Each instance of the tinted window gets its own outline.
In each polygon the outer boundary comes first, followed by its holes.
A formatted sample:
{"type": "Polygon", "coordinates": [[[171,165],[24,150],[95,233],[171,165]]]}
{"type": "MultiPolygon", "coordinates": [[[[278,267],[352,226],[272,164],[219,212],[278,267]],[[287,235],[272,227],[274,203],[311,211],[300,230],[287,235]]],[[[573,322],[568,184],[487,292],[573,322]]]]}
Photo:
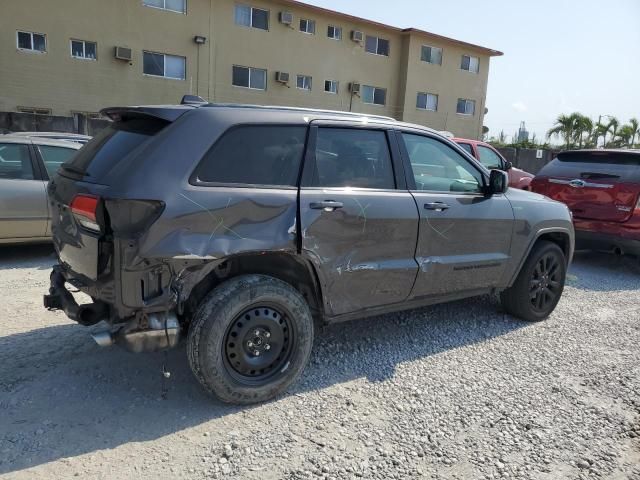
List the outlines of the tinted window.
{"type": "Polygon", "coordinates": [[[502,159],[492,150],[484,146],[478,145],[479,156],[480,161],[483,165],[489,169],[498,169],[502,168],[502,159]]]}
{"type": "Polygon", "coordinates": [[[62,164],[66,162],[76,153],[75,149],[54,146],[40,145],[38,147],[41,154],[49,177],[51,178],[62,164]]]}
{"type": "Polygon", "coordinates": [[[34,179],[32,166],[28,146],[20,144],[14,144],[0,143],[0,179],[34,179]]]}
{"type": "Polygon", "coordinates": [[[315,156],[315,167],[312,181],[310,186],[325,187],[346,187],[388,189],[395,189],[395,183],[387,140],[385,132],[372,130],[329,128],[319,128],[315,156]]]}
{"type": "Polygon", "coordinates": [[[72,173],[79,173],[95,179],[102,177],[107,174],[130,153],[144,142],[160,131],[167,123],[163,121],[154,119],[132,119],[111,124],[92,139],[68,162],[62,165],[64,169],[72,173]]]}
{"type": "Polygon", "coordinates": [[[631,165],[640,166],[640,153],[622,152],[584,152],[578,151],[576,152],[572,152],[560,153],[557,158],[560,162],[591,163],[614,164],[621,165],[631,165]]]}
{"type": "Polygon", "coordinates": [[[466,143],[459,143],[458,145],[461,147],[471,155],[473,156],[472,146],[470,144],[466,143]]]}
{"type": "Polygon", "coordinates": [[[479,192],[482,184],[482,176],[463,156],[444,143],[429,137],[409,134],[403,134],[404,141],[411,163],[417,189],[427,191],[450,192],[479,192]]]}
{"type": "Polygon", "coordinates": [[[224,135],[205,156],[197,170],[197,179],[202,182],[280,186],[296,186],[306,138],[307,127],[285,126],[244,126],[230,130],[224,135]]]}

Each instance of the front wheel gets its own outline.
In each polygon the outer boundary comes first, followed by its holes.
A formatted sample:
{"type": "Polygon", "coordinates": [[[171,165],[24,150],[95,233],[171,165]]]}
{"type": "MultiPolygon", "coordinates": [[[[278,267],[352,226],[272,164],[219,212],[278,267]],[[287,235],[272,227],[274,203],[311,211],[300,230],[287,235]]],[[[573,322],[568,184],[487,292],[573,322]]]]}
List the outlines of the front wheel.
{"type": "Polygon", "coordinates": [[[198,380],[212,395],[227,403],[248,404],[267,401],[279,395],[300,377],[309,359],[313,341],[313,321],[307,303],[300,293],[288,284],[275,278],[259,275],[245,275],[229,280],[212,291],[203,301],[193,319],[189,334],[187,349],[191,369],[198,380]]]}
{"type": "Polygon", "coordinates": [[[561,297],[565,283],[567,262],[563,251],[557,244],[547,241],[539,241],[533,248],[514,283],[511,287],[501,293],[501,299],[503,307],[507,313],[528,321],[541,321],[547,318],[555,309],[561,297]]]}

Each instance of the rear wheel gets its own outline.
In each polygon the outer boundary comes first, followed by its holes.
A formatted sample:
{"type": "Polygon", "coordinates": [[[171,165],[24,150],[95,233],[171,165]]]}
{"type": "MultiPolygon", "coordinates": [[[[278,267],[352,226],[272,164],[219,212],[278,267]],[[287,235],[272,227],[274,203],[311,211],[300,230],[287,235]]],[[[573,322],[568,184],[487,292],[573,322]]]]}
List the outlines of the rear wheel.
{"type": "Polygon", "coordinates": [[[540,241],[533,248],[513,285],[501,294],[501,301],[506,312],[528,321],[540,321],[545,319],[552,313],[560,299],[564,288],[566,275],[566,259],[563,251],[557,244],[547,241],[540,241]]]}
{"type": "Polygon", "coordinates": [[[187,350],[192,371],[201,384],[213,395],[224,402],[246,404],[270,400],[283,392],[298,379],[308,362],[313,341],[313,321],[307,303],[300,293],[288,284],[274,278],[258,275],[248,275],[235,278],[214,289],[203,301],[194,317],[189,334],[187,350]]]}

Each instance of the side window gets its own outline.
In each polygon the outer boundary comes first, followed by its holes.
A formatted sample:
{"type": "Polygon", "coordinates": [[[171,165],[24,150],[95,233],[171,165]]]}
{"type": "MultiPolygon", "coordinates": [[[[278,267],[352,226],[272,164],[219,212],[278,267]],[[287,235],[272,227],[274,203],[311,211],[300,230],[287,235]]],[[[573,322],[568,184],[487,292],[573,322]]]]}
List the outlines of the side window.
{"type": "Polygon", "coordinates": [[[319,128],[315,156],[315,167],[312,181],[310,186],[323,187],[345,187],[383,189],[395,189],[395,182],[387,139],[385,131],[341,128],[319,128]]]}
{"type": "Polygon", "coordinates": [[[71,158],[76,152],[76,150],[68,148],[44,145],[39,145],[38,147],[43,159],[43,161],[49,177],[50,178],[55,174],[60,166],[71,158]]]}
{"type": "Polygon", "coordinates": [[[443,192],[479,192],[483,183],[482,174],[478,171],[461,155],[441,141],[428,137],[403,133],[403,138],[412,168],[417,190],[443,192]]]}
{"type": "Polygon", "coordinates": [[[502,160],[494,151],[489,148],[482,146],[478,145],[479,159],[482,164],[489,169],[502,169],[502,160]]]}
{"type": "Polygon", "coordinates": [[[203,158],[196,172],[197,180],[201,182],[228,184],[283,186],[296,186],[306,139],[307,127],[289,126],[243,126],[232,129],[223,135],[203,158]]]}
{"type": "Polygon", "coordinates": [[[22,144],[0,143],[0,179],[23,179],[30,180],[34,179],[34,175],[28,146],[22,144]]]}
{"type": "Polygon", "coordinates": [[[461,147],[468,153],[472,156],[474,156],[473,154],[472,147],[470,144],[466,143],[459,143],[457,144],[461,147]]]}

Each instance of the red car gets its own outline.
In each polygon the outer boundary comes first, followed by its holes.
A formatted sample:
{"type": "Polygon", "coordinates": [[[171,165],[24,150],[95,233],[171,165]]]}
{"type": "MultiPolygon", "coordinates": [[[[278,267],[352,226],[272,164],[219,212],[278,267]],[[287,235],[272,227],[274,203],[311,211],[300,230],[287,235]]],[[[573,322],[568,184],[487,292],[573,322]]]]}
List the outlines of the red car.
{"type": "Polygon", "coordinates": [[[582,150],[563,152],[541,170],[531,184],[533,191],[564,203],[572,210],[576,234],[576,247],[612,251],[618,254],[626,253],[640,255],[640,151],[624,150],[582,150]]]}
{"type": "Polygon", "coordinates": [[[453,140],[484,165],[487,169],[498,169],[503,170],[508,173],[510,187],[526,190],[530,190],[530,184],[534,176],[526,171],[513,167],[512,163],[508,161],[494,148],[490,145],[484,142],[475,140],[458,138],[453,138],[453,140]]]}

